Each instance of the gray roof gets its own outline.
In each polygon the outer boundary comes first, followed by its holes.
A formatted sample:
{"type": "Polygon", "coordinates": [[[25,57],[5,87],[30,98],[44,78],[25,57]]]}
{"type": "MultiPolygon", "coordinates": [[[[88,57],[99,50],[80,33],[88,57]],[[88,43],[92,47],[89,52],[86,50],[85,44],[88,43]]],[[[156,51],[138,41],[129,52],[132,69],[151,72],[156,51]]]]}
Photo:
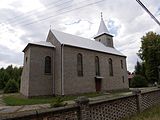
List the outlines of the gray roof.
{"type": "Polygon", "coordinates": [[[44,41],[39,41],[41,42],[30,43],[29,42],[25,48],[24,48],[23,52],[27,49],[29,45],[35,45],[47,47],[51,47],[54,48],[55,47],[52,43],[44,41]]]}
{"type": "Polygon", "coordinates": [[[110,47],[107,47],[101,43],[97,41],[92,40],[85,38],[84,38],[77,36],[62,32],[58,31],[51,29],[53,30],[51,30],[54,35],[58,41],[62,44],[76,47],[87,49],[96,51],[103,52],[116,55],[124,56],[123,54],[114,48],[110,47]]]}
{"type": "Polygon", "coordinates": [[[56,47],[54,45],[49,42],[44,41],[41,41],[33,43],[28,43],[31,44],[38,45],[48,47],[56,47]]]}
{"type": "Polygon", "coordinates": [[[101,16],[101,20],[99,28],[97,34],[94,36],[95,38],[103,34],[107,34],[112,36],[109,32],[106,26],[102,17],[101,16]]]}

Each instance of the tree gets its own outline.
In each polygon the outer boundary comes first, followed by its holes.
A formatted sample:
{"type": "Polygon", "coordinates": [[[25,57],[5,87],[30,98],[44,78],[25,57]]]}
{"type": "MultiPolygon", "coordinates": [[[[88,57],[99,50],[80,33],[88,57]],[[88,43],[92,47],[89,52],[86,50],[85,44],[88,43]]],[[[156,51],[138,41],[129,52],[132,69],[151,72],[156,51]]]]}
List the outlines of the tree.
{"type": "Polygon", "coordinates": [[[140,75],[144,77],[145,77],[146,80],[147,78],[146,79],[145,69],[146,71],[145,67],[145,63],[143,62],[140,63],[138,60],[137,63],[135,67],[135,73],[134,71],[135,75],[140,75]]]}
{"type": "Polygon", "coordinates": [[[142,45],[140,49],[138,54],[143,61],[144,63],[145,69],[145,73],[149,83],[153,83],[158,81],[158,67],[160,64],[160,35],[157,34],[153,32],[148,32],[146,35],[141,38],[141,41],[142,45]]]}
{"type": "Polygon", "coordinates": [[[19,89],[18,86],[17,82],[13,79],[10,79],[7,83],[4,89],[4,93],[13,93],[18,92],[19,89]]]}
{"type": "Polygon", "coordinates": [[[142,66],[140,62],[138,61],[137,60],[137,65],[135,67],[135,74],[140,75],[142,72],[142,66]]]}
{"type": "Polygon", "coordinates": [[[131,83],[131,87],[147,87],[148,84],[146,80],[143,76],[139,75],[135,75],[132,80],[131,83]]]}
{"type": "Polygon", "coordinates": [[[10,79],[14,79],[18,86],[20,86],[20,82],[22,70],[22,67],[17,68],[19,67],[14,67],[11,65],[10,65],[5,69],[6,68],[1,68],[0,71],[0,89],[4,89],[5,88],[7,84],[10,79]]]}

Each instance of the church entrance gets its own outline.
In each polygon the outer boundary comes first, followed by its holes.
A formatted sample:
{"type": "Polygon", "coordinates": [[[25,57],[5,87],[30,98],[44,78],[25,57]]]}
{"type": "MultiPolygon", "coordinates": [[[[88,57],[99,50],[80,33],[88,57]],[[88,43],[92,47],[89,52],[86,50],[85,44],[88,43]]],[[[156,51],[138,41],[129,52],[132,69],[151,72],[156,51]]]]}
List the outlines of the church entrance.
{"type": "Polygon", "coordinates": [[[101,90],[101,78],[95,78],[95,84],[96,92],[100,92],[101,90]]]}

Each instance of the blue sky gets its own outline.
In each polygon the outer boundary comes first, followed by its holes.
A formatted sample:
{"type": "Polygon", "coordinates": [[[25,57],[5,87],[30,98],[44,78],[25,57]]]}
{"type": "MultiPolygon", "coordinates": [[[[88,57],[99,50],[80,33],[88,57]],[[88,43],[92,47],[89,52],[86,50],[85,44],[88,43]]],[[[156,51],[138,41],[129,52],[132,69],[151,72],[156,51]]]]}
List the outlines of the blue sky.
{"type": "MultiPolygon", "coordinates": [[[[160,33],[160,28],[140,6],[135,0],[113,0],[95,0],[1,0],[0,9],[0,67],[5,67],[11,64],[18,66],[23,66],[23,54],[22,49],[26,46],[28,42],[32,42],[45,41],[50,27],[54,29],[87,38],[93,39],[93,36],[97,33],[100,21],[100,13],[103,12],[103,18],[107,26],[109,31],[114,35],[114,41],[115,47],[127,56],[127,67],[129,71],[133,71],[137,60],[140,60],[136,54],[140,48],[141,44],[141,37],[149,31],[160,33]],[[95,2],[99,3],[90,6],[79,9],[79,8],[95,2]],[[30,24],[36,22],[38,22],[35,24],[30,24]],[[44,20],[40,22],[36,21],[44,20]]],[[[157,0],[141,0],[154,15],[160,20],[160,2],[157,0]]]]}

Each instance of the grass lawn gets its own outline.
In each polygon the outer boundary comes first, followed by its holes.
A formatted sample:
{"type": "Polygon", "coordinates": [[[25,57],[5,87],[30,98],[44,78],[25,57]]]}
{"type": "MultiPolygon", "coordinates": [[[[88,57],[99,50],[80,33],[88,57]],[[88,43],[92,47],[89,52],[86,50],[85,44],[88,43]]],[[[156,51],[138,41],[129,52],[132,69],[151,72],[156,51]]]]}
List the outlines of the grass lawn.
{"type": "Polygon", "coordinates": [[[139,114],[133,116],[129,118],[123,120],[160,120],[160,104],[155,106],[154,106],[151,108],[146,110],[139,114]]]}
{"type": "MultiPolygon", "coordinates": [[[[5,104],[11,106],[22,105],[26,105],[41,104],[50,103],[54,102],[57,98],[58,97],[36,97],[27,99],[27,98],[22,97],[19,93],[14,93],[16,94],[4,94],[3,96],[3,100],[5,104]]],[[[97,96],[101,96],[103,94],[101,93],[88,93],[84,94],[80,94],[79,96],[95,97],[97,96]]],[[[73,100],[77,98],[78,96],[74,95],[70,96],[61,96],[61,97],[64,101],[73,100]]]]}
{"type": "MultiPolygon", "coordinates": [[[[30,99],[22,97],[19,93],[15,93],[13,94],[3,94],[3,100],[6,105],[13,106],[22,105],[26,105],[41,104],[52,103],[57,100],[57,97],[40,97],[28,98],[30,99]]],[[[75,95],[65,96],[57,96],[63,99],[63,101],[73,100],[80,96],[85,96],[90,98],[100,96],[105,95],[107,94],[99,92],[95,92],[91,93],[88,93],[75,95]]],[[[129,92],[129,90],[119,90],[117,91],[109,91],[109,93],[112,97],[114,96],[118,96],[120,93],[129,92]]]]}

